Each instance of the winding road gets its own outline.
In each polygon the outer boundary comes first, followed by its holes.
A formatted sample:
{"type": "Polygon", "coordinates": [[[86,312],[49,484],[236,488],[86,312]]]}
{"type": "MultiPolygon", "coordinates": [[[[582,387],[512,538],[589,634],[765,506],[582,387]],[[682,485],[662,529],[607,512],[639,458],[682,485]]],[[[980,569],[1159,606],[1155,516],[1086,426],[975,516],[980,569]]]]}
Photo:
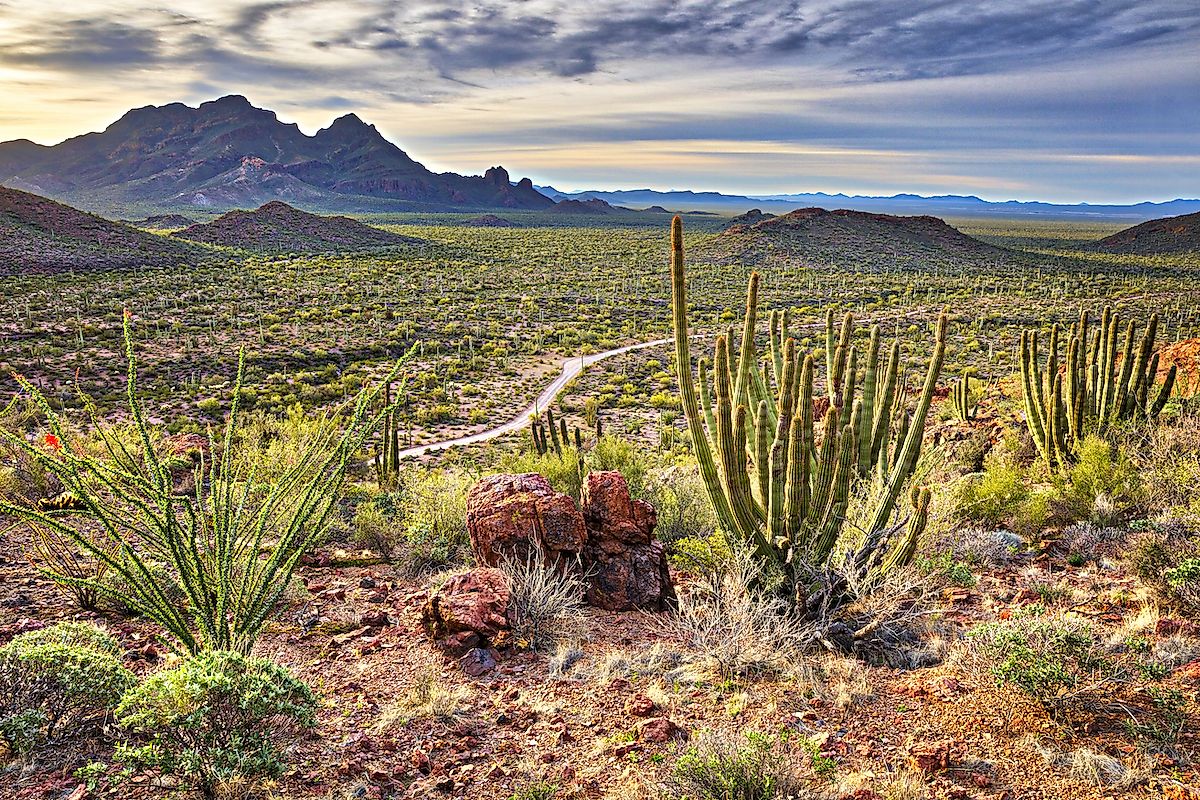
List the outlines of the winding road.
{"type": "Polygon", "coordinates": [[[589,355],[575,356],[562,361],[561,374],[542,391],[532,404],[523,409],[514,419],[497,427],[476,433],[438,442],[411,447],[400,451],[399,458],[404,459],[417,457],[456,446],[467,445],[490,440],[528,427],[531,415],[550,407],[569,381],[581,374],[585,368],[600,361],[629,352],[673,343],[673,338],[664,338],[651,341],[633,344],[589,355]]]}

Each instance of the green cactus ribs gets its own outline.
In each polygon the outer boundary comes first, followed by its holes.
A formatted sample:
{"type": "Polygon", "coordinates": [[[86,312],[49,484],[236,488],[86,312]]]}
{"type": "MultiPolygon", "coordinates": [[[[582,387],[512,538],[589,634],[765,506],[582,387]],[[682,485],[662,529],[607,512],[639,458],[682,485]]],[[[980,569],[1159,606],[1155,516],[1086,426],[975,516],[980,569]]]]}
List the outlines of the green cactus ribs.
{"type": "Polygon", "coordinates": [[[883,343],[879,326],[871,327],[864,351],[855,340],[856,328],[850,314],[838,321],[831,310],[826,319],[824,401],[814,398],[818,354],[803,353],[789,334],[789,313],[770,313],[767,328],[769,352],[761,361],[756,346],[760,275],[750,275],[740,344],[735,346],[733,332],[718,336],[710,376],[706,361],[699,362],[699,383],[693,378],[681,220],[677,216],[672,225],[671,264],[674,341],[681,400],[694,450],[710,498],[722,529],[750,546],[763,566],[783,572],[796,602],[809,609],[837,607],[852,599],[846,585],[869,585],[873,579],[910,562],[928,516],[929,492],[925,488],[911,491],[912,512],[896,523],[898,502],[916,469],[926,420],[945,354],[947,319],[944,312],[938,317],[934,346],[921,392],[911,410],[899,385],[901,342],[883,343]],[[847,510],[856,480],[877,482],[861,541],[855,541],[847,525],[847,510]],[[814,575],[841,576],[814,581],[814,575]]]}
{"type": "Polygon", "coordinates": [[[1060,361],[1061,326],[1056,323],[1049,332],[1045,362],[1040,358],[1040,331],[1032,329],[1021,332],[1020,359],[1026,423],[1040,455],[1051,468],[1065,468],[1074,462],[1077,445],[1089,434],[1105,435],[1115,424],[1136,419],[1156,420],[1173,392],[1177,367],[1171,366],[1157,392],[1153,392],[1158,374],[1159,354],[1154,347],[1160,318],[1155,313],[1139,337],[1139,322],[1130,319],[1122,328],[1120,315],[1110,307],[1104,307],[1096,330],[1092,330],[1088,313],[1084,309],[1069,330],[1064,361],[1060,361]]]}

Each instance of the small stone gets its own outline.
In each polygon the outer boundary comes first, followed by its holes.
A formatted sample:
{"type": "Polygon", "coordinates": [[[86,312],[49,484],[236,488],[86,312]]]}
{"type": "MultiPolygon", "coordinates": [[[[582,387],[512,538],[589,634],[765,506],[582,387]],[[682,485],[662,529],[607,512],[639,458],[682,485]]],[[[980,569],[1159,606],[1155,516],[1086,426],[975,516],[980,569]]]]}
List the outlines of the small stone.
{"type": "Polygon", "coordinates": [[[655,702],[643,693],[638,693],[629,698],[626,704],[626,711],[636,717],[648,717],[655,710],[656,706],[655,702]]]}
{"type": "Polygon", "coordinates": [[[359,584],[360,588],[367,589],[374,589],[376,586],[376,581],[370,576],[365,576],[360,579],[359,584]]]}
{"type": "Polygon", "coordinates": [[[466,653],[459,661],[460,666],[466,674],[472,677],[478,677],[491,671],[498,665],[495,651],[482,648],[474,648],[466,653]]]}

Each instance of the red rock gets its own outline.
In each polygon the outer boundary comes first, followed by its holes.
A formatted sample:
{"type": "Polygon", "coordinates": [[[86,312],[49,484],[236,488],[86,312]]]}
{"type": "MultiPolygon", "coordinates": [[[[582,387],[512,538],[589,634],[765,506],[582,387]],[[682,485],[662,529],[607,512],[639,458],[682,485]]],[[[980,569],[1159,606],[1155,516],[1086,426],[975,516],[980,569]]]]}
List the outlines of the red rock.
{"type": "Polygon", "coordinates": [[[429,637],[448,649],[457,649],[469,644],[479,647],[490,643],[508,628],[507,614],[509,594],[503,573],[496,569],[480,568],[453,577],[429,597],[422,611],[422,624],[429,637]]]}
{"type": "Polygon", "coordinates": [[[910,762],[915,769],[921,772],[930,773],[944,770],[948,768],[952,759],[952,749],[949,743],[945,742],[926,743],[916,744],[907,749],[910,762]]]}
{"type": "Polygon", "coordinates": [[[465,673],[473,677],[479,677],[494,669],[497,665],[497,655],[495,650],[476,648],[468,651],[459,661],[460,665],[465,673]]]}
{"type": "Polygon", "coordinates": [[[583,515],[587,525],[587,543],[584,549],[583,565],[588,578],[587,602],[596,607],[616,611],[640,609],[661,612],[675,604],[675,594],[667,564],[665,548],[652,538],[656,517],[655,509],[644,501],[631,500],[626,480],[617,472],[600,472],[588,474],[583,490],[583,515]]]}
{"type": "Polygon", "coordinates": [[[630,698],[626,703],[626,709],[632,716],[641,717],[647,717],[655,710],[656,706],[653,700],[640,692],[630,698]]]}
{"type": "Polygon", "coordinates": [[[666,717],[656,717],[644,721],[637,726],[637,736],[640,741],[648,743],[664,743],[678,737],[684,738],[685,734],[680,727],[666,717]]]}
{"type": "Polygon", "coordinates": [[[415,749],[412,753],[411,757],[413,766],[417,771],[424,775],[429,775],[432,771],[432,765],[428,755],[423,751],[419,749],[415,749]]]}
{"type": "Polygon", "coordinates": [[[550,562],[566,564],[572,562],[582,550],[587,536],[582,515],[571,497],[555,491],[543,476],[533,473],[516,475],[502,474],[481,479],[470,491],[467,502],[466,524],[475,558],[482,565],[495,566],[506,558],[526,559],[539,548],[550,562]]]}

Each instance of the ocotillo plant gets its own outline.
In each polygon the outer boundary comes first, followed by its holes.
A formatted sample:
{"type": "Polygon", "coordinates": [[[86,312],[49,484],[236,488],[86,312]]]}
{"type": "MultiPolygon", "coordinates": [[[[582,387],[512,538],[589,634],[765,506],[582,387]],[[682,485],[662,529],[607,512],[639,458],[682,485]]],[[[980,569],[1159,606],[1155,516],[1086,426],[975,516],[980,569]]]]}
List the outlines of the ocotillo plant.
{"type": "Polygon", "coordinates": [[[854,324],[848,315],[836,332],[831,314],[827,321],[827,391],[830,402],[815,437],[814,381],[815,359],[802,353],[787,332],[786,315],[774,315],[769,326],[772,391],[758,357],[755,341],[760,278],[756,272],[750,276],[739,354],[735,355],[730,335],[717,337],[711,391],[705,362],[701,361],[699,392],[692,376],[681,219],[672,222],[672,297],[675,347],[681,399],[700,470],[721,528],[749,545],[762,565],[782,571],[800,606],[812,614],[830,610],[849,601],[848,577],[871,579],[910,561],[928,515],[929,490],[913,490],[914,511],[906,524],[892,521],[901,492],[915,470],[926,419],[944,357],[947,319],[940,315],[925,384],[911,416],[900,413],[901,425],[892,431],[900,356],[899,342],[892,343],[886,364],[880,361],[880,331],[872,328],[860,384],[858,347],[852,343],[854,324]],[[834,554],[849,548],[842,539],[853,478],[875,471],[880,484],[861,543],[841,564],[833,564],[834,554]]]}
{"type": "Polygon", "coordinates": [[[1090,321],[1086,310],[1081,310],[1079,318],[1070,328],[1064,363],[1060,369],[1060,326],[1055,323],[1050,332],[1044,367],[1039,354],[1039,331],[1024,330],[1021,337],[1021,368],[1027,425],[1040,454],[1051,468],[1072,464],[1077,446],[1089,432],[1103,436],[1115,422],[1140,418],[1155,420],[1170,397],[1176,378],[1176,367],[1172,365],[1158,391],[1152,394],[1158,371],[1159,353],[1154,348],[1158,324],[1158,314],[1153,315],[1139,340],[1137,322],[1131,319],[1124,325],[1123,347],[1118,348],[1121,325],[1119,313],[1105,306],[1098,330],[1089,332],[1090,321]]]}
{"type": "Polygon", "coordinates": [[[970,401],[970,389],[971,376],[965,373],[961,379],[951,384],[950,391],[950,397],[955,418],[962,422],[971,422],[975,419],[978,408],[978,403],[973,405],[970,401]]]}

